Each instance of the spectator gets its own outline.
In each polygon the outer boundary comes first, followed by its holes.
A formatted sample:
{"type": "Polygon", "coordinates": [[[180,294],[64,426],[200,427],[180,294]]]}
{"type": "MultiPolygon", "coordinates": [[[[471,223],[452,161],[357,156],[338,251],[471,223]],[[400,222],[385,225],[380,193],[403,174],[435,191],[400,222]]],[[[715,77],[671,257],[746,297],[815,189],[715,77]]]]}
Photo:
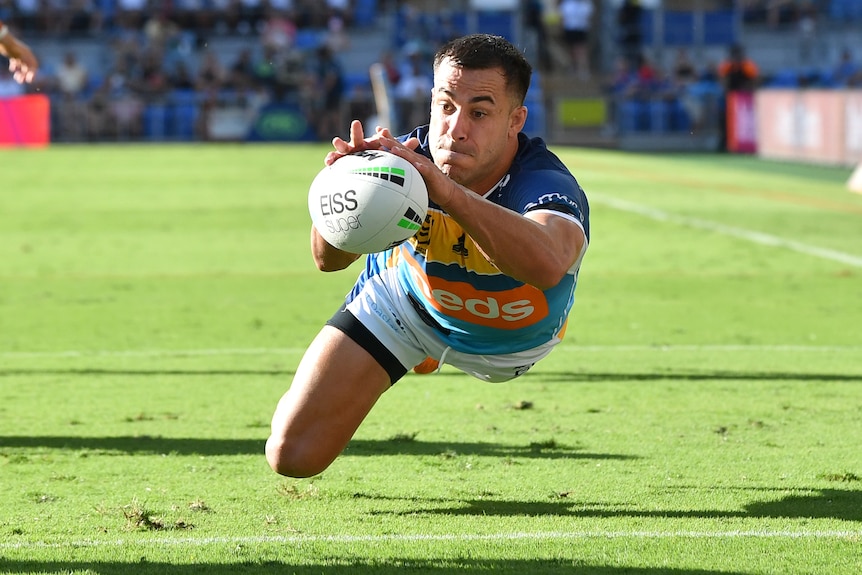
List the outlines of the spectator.
{"type": "Polygon", "coordinates": [[[132,30],[141,30],[145,21],[147,5],[147,0],[117,0],[117,15],[118,23],[123,27],[132,30]]]}
{"type": "Polygon", "coordinates": [[[179,38],[181,30],[178,24],[169,17],[168,11],[163,9],[156,12],[146,19],[143,28],[144,35],[148,45],[164,49],[179,42],[179,38]]]}
{"type": "Polygon", "coordinates": [[[613,70],[604,85],[605,91],[613,97],[622,97],[627,96],[637,80],[637,75],[628,59],[620,56],[615,61],[613,70]]]}
{"type": "Polygon", "coordinates": [[[634,65],[637,61],[642,49],[642,21],[643,9],[640,0],[624,0],[617,13],[617,23],[619,30],[619,41],[622,54],[627,60],[634,65]]]}
{"type": "Polygon", "coordinates": [[[537,64],[540,70],[550,70],[552,67],[552,62],[548,42],[547,32],[545,26],[544,3],[540,0],[521,0],[522,16],[526,30],[531,37],[528,40],[535,48],[537,64]]]}
{"type": "Polygon", "coordinates": [[[65,141],[79,141],[86,138],[87,130],[86,122],[87,110],[87,104],[84,98],[88,83],[88,70],[79,61],[75,53],[70,51],[66,53],[62,62],[57,68],[54,78],[54,85],[59,94],[58,98],[52,100],[52,106],[56,111],[56,123],[52,125],[52,131],[65,141]]]}
{"type": "Polygon", "coordinates": [[[724,96],[724,102],[719,105],[719,128],[720,132],[719,151],[726,151],[728,143],[728,128],[727,123],[728,119],[727,108],[730,103],[731,95],[738,92],[750,92],[755,89],[759,81],[759,69],[755,62],[746,56],[744,48],[739,44],[733,44],[729,49],[727,58],[719,64],[718,73],[724,96]]]}
{"type": "Polygon", "coordinates": [[[261,26],[260,39],[262,46],[267,47],[272,47],[277,51],[287,50],[294,46],[297,31],[297,27],[293,20],[286,11],[277,10],[273,8],[268,8],[266,12],[266,16],[261,26]]]}
{"type": "Polygon", "coordinates": [[[117,62],[98,94],[107,101],[107,109],[103,135],[115,139],[138,139],[142,133],[143,121],[143,103],[134,92],[132,88],[137,80],[128,60],[121,59],[117,62]]]}
{"type": "Polygon", "coordinates": [[[560,15],[564,42],[569,52],[572,67],[578,78],[582,80],[590,79],[589,54],[589,33],[593,10],[592,0],[559,0],[558,8],[560,15]]]}
{"type": "Polygon", "coordinates": [[[704,107],[703,96],[698,86],[699,76],[697,69],[690,59],[686,49],[680,48],[677,52],[673,68],[672,81],[673,86],[672,90],[691,121],[692,129],[699,129],[702,125],[704,113],[704,107]]]}
{"type": "Polygon", "coordinates": [[[635,69],[635,81],[629,86],[628,96],[644,100],[648,100],[657,94],[660,88],[661,74],[646,54],[642,53],[638,56],[637,66],[635,69]]]}
{"type": "Polygon", "coordinates": [[[62,16],[57,19],[57,32],[61,35],[68,35],[80,37],[98,34],[102,31],[103,25],[103,13],[93,0],[72,0],[68,3],[68,7],[61,10],[62,16]]]}
{"type": "Polygon", "coordinates": [[[143,54],[140,63],[140,68],[131,85],[135,92],[146,102],[151,102],[164,96],[170,88],[170,84],[168,74],[165,70],[163,65],[164,61],[163,52],[160,48],[154,47],[150,47],[143,54]]]}
{"type": "Polygon", "coordinates": [[[169,73],[168,80],[171,89],[189,91],[195,89],[195,83],[193,75],[187,63],[183,60],[177,60],[169,73]]]}
{"type": "Polygon", "coordinates": [[[85,66],[80,63],[75,53],[70,51],[66,53],[62,62],[58,67],[55,76],[57,88],[60,93],[73,99],[76,99],[82,95],[87,86],[88,80],[88,71],[85,66]]]}
{"type": "Polygon", "coordinates": [[[350,39],[346,29],[346,23],[344,18],[339,11],[333,11],[328,17],[326,25],[326,36],[324,41],[333,53],[339,53],[344,51],[349,48],[350,39]]]}
{"type": "Polygon", "coordinates": [[[214,16],[214,28],[216,33],[223,34],[233,33],[237,31],[241,22],[242,10],[239,0],[210,0],[209,4],[212,8],[212,12],[214,16]]]}
{"type": "Polygon", "coordinates": [[[862,86],[862,66],[856,63],[850,49],[846,47],[842,49],[839,62],[832,71],[830,81],[834,85],[838,87],[857,87],[862,86]]]}
{"type": "Polygon", "coordinates": [[[291,49],[284,52],[278,68],[276,77],[274,97],[279,100],[292,103],[297,103],[300,101],[303,88],[306,81],[306,71],[303,59],[303,53],[295,49],[291,49]]]}
{"type": "Polygon", "coordinates": [[[263,45],[260,55],[253,63],[253,77],[257,83],[266,87],[271,90],[275,88],[277,80],[278,69],[280,65],[280,55],[275,47],[271,45],[263,45]]]}
{"type": "Polygon", "coordinates": [[[696,68],[689,56],[688,51],[684,48],[679,48],[676,53],[673,69],[673,74],[674,80],[677,84],[688,85],[698,80],[698,73],[696,68]]]}
{"type": "Polygon", "coordinates": [[[744,48],[739,44],[734,44],[729,49],[727,58],[719,64],[718,72],[720,81],[726,93],[741,91],[752,91],[756,86],[759,79],[759,69],[755,62],[746,56],[744,48]]]}
{"type": "Polygon", "coordinates": [[[221,89],[225,81],[226,76],[225,71],[221,63],[216,54],[213,50],[209,49],[204,52],[196,74],[195,83],[196,89],[201,92],[217,91],[221,89]]]}
{"type": "Polygon", "coordinates": [[[328,20],[334,16],[340,18],[347,27],[351,24],[353,16],[351,6],[351,0],[326,0],[326,19],[328,20]]]}
{"type": "Polygon", "coordinates": [[[404,126],[420,125],[427,114],[430,101],[433,84],[432,78],[426,73],[427,67],[419,52],[414,52],[409,55],[407,64],[404,68],[399,82],[394,87],[394,95],[396,99],[399,116],[397,125],[404,126]]]}
{"type": "Polygon", "coordinates": [[[46,21],[46,15],[41,9],[42,4],[40,0],[15,0],[14,20],[11,23],[24,34],[32,34],[38,32],[45,32],[48,28],[46,21]]]}
{"type": "Polygon", "coordinates": [[[202,35],[209,31],[213,25],[213,14],[206,0],[173,0],[173,13],[174,19],[181,30],[192,33],[195,35],[202,35]]]}
{"type": "Polygon", "coordinates": [[[238,53],[237,57],[229,67],[225,81],[225,87],[231,89],[242,91],[248,90],[252,88],[255,82],[254,73],[254,65],[253,54],[251,48],[245,47],[238,53]]]}
{"type": "Polygon", "coordinates": [[[382,65],[389,83],[390,87],[395,87],[401,79],[402,73],[396,61],[393,51],[389,50],[385,50],[381,54],[379,62],[382,65]]]}
{"type": "Polygon", "coordinates": [[[243,35],[249,35],[257,32],[264,18],[264,7],[261,0],[239,0],[239,21],[237,27],[237,31],[243,35]]]}
{"type": "Polygon", "coordinates": [[[313,118],[318,138],[327,141],[339,134],[342,125],[341,110],[343,101],[344,81],[342,68],[328,45],[324,44],[317,49],[309,80],[313,89],[313,93],[317,95],[313,107],[314,113],[309,117],[313,118]]]}

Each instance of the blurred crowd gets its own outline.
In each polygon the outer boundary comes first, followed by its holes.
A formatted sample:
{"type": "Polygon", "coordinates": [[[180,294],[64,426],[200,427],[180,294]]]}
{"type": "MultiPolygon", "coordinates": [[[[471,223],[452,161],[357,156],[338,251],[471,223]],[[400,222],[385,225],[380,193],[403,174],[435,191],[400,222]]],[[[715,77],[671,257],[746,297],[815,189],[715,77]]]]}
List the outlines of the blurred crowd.
{"type": "Polygon", "coordinates": [[[298,105],[320,133],[331,133],[344,92],[344,75],[336,55],[348,48],[352,14],[348,0],[328,0],[320,2],[281,0],[117,0],[110,19],[94,0],[78,0],[71,3],[30,0],[17,0],[16,9],[6,21],[28,36],[94,38],[110,50],[101,49],[99,58],[85,57],[75,49],[82,45],[71,41],[60,63],[45,66],[31,86],[14,85],[0,76],[0,95],[12,95],[26,91],[48,94],[52,99],[53,129],[62,140],[97,140],[135,139],[143,135],[146,108],[154,104],[189,104],[194,138],[207,139],[208,112],[219,106],[260,107],[272,101],[298,105]],[[241,49],[226,56],[216,52],[209,41],[215,36],[246,38],[241,49]]]}
{"type": "Polygon", "coordinates": [[[281,13],[298,28],[324,28],[334,16],[349,24],[352,16],[352,0],[93,0],[0,0],[0,18],[26,37],[49,35],[60,38],[89,36],[94,37],[110,34],[139,31],[159,20],[166,22],[177,29],[204,37],[211,34],[252,34],[261,27],[273,12],[281,13]]]}
{"type": "MultiPolygon", "coordinates": [[[[26,37],[92,39],[101,46],[99,59],[76,51],[80,43],[69,42],[61,61],[45,66],[31,86],[21,86],[0,70],[0,96],[35,91],[52,97],[52,128],[61,141],[136,139],[145,134],[148,109],[158,104],[189,111],[191,138],[209,139],[209,113],[227,105],[254,111],[274,102],[292,105],[301,110],[319,139],[326,140],[343,129],[345,105],[349,116],[366,119],[374,113],[366,70],[345,71],[340,58],[351,49],[351,34],[355,24],[354,0],[0,0],[0,18],[26,37]],[[243,38],[239,48],[219,52],[212,47],[216,38],[243,38]]],[[[703,121],[705,103],[726,89],[719,62],[693,61],[687,48],[678,49],[669,63],[654,62],[638,33],[642,7],[637,0],[620,2],[617,25],[619,56],[609,74],[584,63],[582,45],[592,40],[590,1],[560,0],[551,3],[559,13],[548,13],[548,2],[521,0],[521,21],[525,27],[525,43],[534,45],[537,72],[563,74],[598,83],[612,102],[627,100],[680,102],[695,127],[703,121]]],[[[406,129],[425,121],[431,82],[431,58],[438,45],[466,31],[466,15],[443,8],[418,9],[409,2],[395,2],[394,36],[379,57],[396,100],[396,124],[406,129]]],[[[862,69],[849,46],[834,66],[814,72],[796,71],[792,82],[801,86],[862,87],[862,69]]],[[[742,3],[747,18],[758,18],[767,24],[800,23],[812,17],[810,1],[747,0],[742,3]]],[[[758,74],[752,85],[767,85],[775,79],[758,74]]]]}

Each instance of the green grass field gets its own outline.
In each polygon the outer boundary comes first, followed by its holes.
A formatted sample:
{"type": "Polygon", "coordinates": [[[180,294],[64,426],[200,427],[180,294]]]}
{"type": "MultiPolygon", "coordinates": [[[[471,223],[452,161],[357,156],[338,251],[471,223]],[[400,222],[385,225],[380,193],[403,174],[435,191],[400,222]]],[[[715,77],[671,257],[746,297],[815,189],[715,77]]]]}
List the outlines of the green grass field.
{"type": "Polygon", "coordinates": [[[504,384],[485,384],[447,368],[435,376],[409,375],[384,396],[344,454],[322,475],[301,481],[278,477],[262,456],[271,415],[306,345],[340,302],[361,266],[336,274],[317,273],[308,254],[307,188],[329,146],[224,146],[61,147],[0,152],[4,180],[0,192],[0,573],[389,575],[498,572],[513,574],[857,574],[862,572],[862,198],[843,187],[850,170],[776,163],[735,156],[641,155],[570,148],[557,150],[585,187],[592,204],[592,245],[584,263],[569,332],[563,344],[524,378],[504,384]]]}

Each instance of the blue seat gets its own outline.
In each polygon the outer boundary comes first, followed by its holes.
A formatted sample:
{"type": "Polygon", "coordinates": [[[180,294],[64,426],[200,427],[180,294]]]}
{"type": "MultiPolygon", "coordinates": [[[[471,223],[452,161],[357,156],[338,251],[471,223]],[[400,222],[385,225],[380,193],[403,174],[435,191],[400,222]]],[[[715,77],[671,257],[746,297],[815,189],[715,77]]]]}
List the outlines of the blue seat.
{"type": "Polygon", "coordinates": [[[704,13],[704,43],[708,45],[716,45],[727,46],[732,44],[737,41],[736,14],[734,10],[713,10],[704,13]]]}
{"type": "Polygon", "coordinates": [[[151,104],[145,107],[143,114],[143,133],[146,138],[152,140],[160,141],[165,139],[167,134],[167,119],[168,115],[166,106],[159,104],[151,104]]]}
{"type": "Polygon", "coordinates": [[[501,36],[513,41],[516,33],[516,20],[513,12],[504,10],[481,10],[476,12],[476,20],[477,32],[493,34],[501,36]]]}
{"type": "Polygon", "coordinates": [[[376,19],[378,13],[377,0],[355,0],[353,13],[354,23],[357,27],[365,27],[373,25],[376,19]]]}
{"type": "Polygon", "coordinates": [[[689,132],[692,127],[691,119],[687,111],[678,98],[669,103],[670,126],[670,130],[674,132],[689,132]]]}
{"type": "Polygon", "coordinates": [[[625,100],[620,103],[618,111],[618,120],[620,133],[626,133],[643,132],[649,129],[649,111],[646,103],[636,100],[625,100]]]}
{"type": "Polygon", "coordinates": [[[781,88],[794,88],[799,86],[799,74],[797,70],[793,69],[781,69],[774,74],[768,84],[770,87],[781,88]]]}
{"type": "Polygon", "coordinates": [[[665,100],[658,99],[656,100],[650,100],[646,105],[648,117],[647,121],[649,131],[655,133],[664,133],[670,131],[671,127],[671,104],[665,100]]]}
{"type": "Polygon", "coordinates": [[[301,29],[297,31],[295,39],[295,48],[302,50],[313,50],[320,46],[323,40],[323,37],[321,31],[312,29],[301,29]]]}
{"type": "Polygon", "coordinates": [[[668,11],[664,13],[663,27],[664,29],[664,43],[673,46],[691,46],[694,42],[694,32],[695,28],[694,19],[694,15],[692,11],[668,11]]]}
{"type": "Polygon", "coordinates": [[[192,141],[195,137],[195,126],[199,111],[197,105],[186,104],[182,104],[173,107],[170,115],[168,135],[171,139],[185,141],[192,141]]]}
{"type": "Polygon", "coordinates": [[[199,96],[198,92],[193,89],[174,89],[169,94],[170,102],[176,105],[183,105],[196,104],[199,96]]]}

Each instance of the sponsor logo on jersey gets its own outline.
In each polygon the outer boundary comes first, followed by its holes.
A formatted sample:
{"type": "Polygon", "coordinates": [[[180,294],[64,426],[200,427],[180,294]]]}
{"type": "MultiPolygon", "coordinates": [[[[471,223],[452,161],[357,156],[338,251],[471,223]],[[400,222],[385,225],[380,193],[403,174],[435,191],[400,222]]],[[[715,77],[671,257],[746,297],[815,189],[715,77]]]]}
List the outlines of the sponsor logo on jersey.
{"type": "Polygon", "coordinates": [[[569,197],[559,193],[554,192],[552,193],[545,194],[538,198],[536,202],[532,202],[526,205],[524,210],[525,212],[542,206],[547,204],[556,203],[562,203],[569,206],[573,210],[573,214],[577,214],[581,221],[584,222],[584,217],[578,203],[569,197]]]}
{"type": "Polygon", "coordinates": [[[549,312],[546,298],[543,292],[535,287],[525,284],[515,288],[502,291],[491,291],[479,290],[467,283],[450,281],[439,278],[429,279],[423,272],[414,258],[404,250],[405,261],[409,264],[415,285],[422,291],[426,305],[430,306],[443,314],[462,321],[498,329],[513,330],[530,326],[546,318],[549,312]]]}
{"type": "Polygon", "coordinates": [[[469,256],[469,250],[465,246],[466,232],[458,238],[458,242],[452,246],[452,252],[456,254],[460,255],[466,258],[469,256]]]}

